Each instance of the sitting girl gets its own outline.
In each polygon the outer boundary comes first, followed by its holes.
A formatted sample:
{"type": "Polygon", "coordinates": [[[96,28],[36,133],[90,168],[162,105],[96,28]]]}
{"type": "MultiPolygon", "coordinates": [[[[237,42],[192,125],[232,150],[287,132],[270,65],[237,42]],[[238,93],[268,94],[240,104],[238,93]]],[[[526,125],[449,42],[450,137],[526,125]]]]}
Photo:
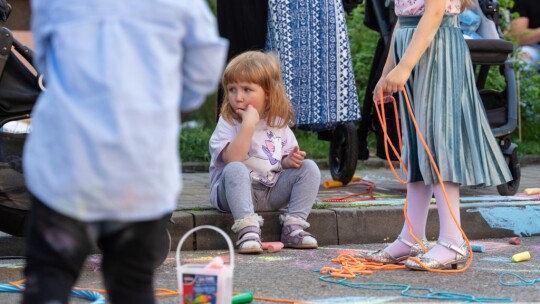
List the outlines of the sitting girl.
{"type": "Polygon", "coordinates": [[[239,253],[262,253],[262,246],[260,237],[263,218],[254,212],[261,211],[274,211],[287,207],[285,212],[278,217],[282,226],[281,241],[285,247],[296,248],[318,248],[317,240],[310,233],[303,231],[310,226],[306,220],[313,205],[320,185],[320,172],[314,161],[305,158],[306,153],[300,150],[296,139],[290,128],[294,120],[294,112],[283,87],[279,61],[273,54],[251,51],[242,54],[232,59],[225,69],[222,84],[224,91],[224,99],[219,120],[210,140],[211,163],[210,168],[211,184],[210,201],[218,210],[232,213],[234,220],[232,230],[239,235],[237,243],[239,253]]]}

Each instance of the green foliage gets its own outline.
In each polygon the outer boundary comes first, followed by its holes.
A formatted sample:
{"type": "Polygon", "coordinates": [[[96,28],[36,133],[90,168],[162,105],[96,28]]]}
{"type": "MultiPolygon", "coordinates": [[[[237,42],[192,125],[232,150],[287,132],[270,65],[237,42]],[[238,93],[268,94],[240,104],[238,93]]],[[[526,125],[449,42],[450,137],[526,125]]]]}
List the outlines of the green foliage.
{"type": "Polygon", "coordinates": [[[347,17],[347,23],[353,67],[358,91],[358,96],[362,101],[368,82],[369,74],[379,36],[377,32],[366,27],[363,22],[365,7],[364,5],[358,5],[347,17]]]}
{"type": "Polygon", "coordinates": [[[209,140],[213,131],[212,129],[208,128],[183,128],[180,137],[180,151],[181,157],[184,162],[192,162],[196,161],[205,162],[210,162],[209,144],[209,140]]]}
{"type": "Polygon", "coordinates": [[[207,2],[209,6],[214,13],[215,15],[217,11],[217,0],[207,0],[207,2]]]}
{"type": "Polygon", "coordinates": [[[295,135],[299,144],[300,149],[306,152],[306,157],[312,159],[327,159],[329,151],[329,141],[319,140],[317,137],[317,133],[305,131],[300,129],[293,129],[295,135]]]}
{"type": "Polygon", "coordinates": [[[530,154],[534,151],[540,150],[540,75],[537,71],[529,69],[523,69],[518,72],[520,93],[521,128],[518,131],[518,137],[521,132],[521,138],[520,149],[523,153],[530,154]],[[528,148],[532,151],[527,151],[528,148]]]}
{"type": "Polygon", "coordinates": [[[516,13],[508,13],[514,4],[514,0],[499,0],[500,10],[503,16],[508,16],[505,18],[501,18],[500,23],[505,35],[505,39],[511,41],[514,45],[514,52],[512,56],[519,92],[520,99],[518,117],[519,122],[518,129],[513,134],[519,146],[518,150],[519,154],[538,154],[540,150],[540,76],[539,71],[528,67],[516,57],[520,48],[517,42],[517,38],[510,28],[510,21],[520,16],[516,13]]]}

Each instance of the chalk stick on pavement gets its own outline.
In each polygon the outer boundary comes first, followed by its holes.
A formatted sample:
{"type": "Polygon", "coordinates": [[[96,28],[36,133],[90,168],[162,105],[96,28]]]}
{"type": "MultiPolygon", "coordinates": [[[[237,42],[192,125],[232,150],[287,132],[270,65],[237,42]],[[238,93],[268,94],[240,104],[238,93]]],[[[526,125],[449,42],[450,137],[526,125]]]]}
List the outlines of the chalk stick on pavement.
{"type": "Polygon", "coordinates": [[[512,237],[514,238],[510,238],[508,241],[509,244],[515,245],[519,245],[521,244],[521,240],[520,237],[512,237]]]}
{"type": "Polygon", "coordinates": [[[523,252],[516,254],[512,256],[512,261],[515,262],[521,262],[530,260],[531,258],[529,251],[524,251],[526,252],[523,252]]]}
{"type": "Polygon", "coordinates": [[[473,252],[485,252],[485,250],[486,250],[484,245],[472,244],[471,243],[471,248],[473,252]]]}
{"type": "Polygon", "coordinates": [[[263,242],[262,245],[263,250],[267,250],[270,253],[279,252],[284,246],[285,245],[281,242],[263,242]]]}
{"type": "Polygon", "coordinates": [[[524,193],[528,195],[539,194],[540,194],[540,188],[526,188],[525,190],[524,188],[524,193]]]}

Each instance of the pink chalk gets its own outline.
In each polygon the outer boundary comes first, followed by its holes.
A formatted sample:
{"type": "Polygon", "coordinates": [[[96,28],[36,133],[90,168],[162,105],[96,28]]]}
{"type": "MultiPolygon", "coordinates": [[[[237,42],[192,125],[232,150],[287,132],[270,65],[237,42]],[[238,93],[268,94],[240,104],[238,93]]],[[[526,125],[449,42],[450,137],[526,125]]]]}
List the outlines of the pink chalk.
{"type": "Polygon", "coordinates": [[[521,243],[521,239],[518,237],[512,237],[514,238],[510,238],[508,241],[510,244],[515,245],[520,245],[521,243]]]}
{"type": "Polygon", "coordinates": [[[263,250],[267,250],[270,253],[279,252],[284,246],[284,244],[280,242],[263,242],[262,245],[263,250]]]}

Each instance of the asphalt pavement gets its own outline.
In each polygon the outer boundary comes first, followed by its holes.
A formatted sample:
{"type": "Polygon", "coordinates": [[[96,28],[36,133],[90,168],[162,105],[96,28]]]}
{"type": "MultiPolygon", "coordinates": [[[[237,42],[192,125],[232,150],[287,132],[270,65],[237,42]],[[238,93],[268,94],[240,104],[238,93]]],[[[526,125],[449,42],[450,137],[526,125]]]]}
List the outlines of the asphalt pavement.
{"type": "MultiPolygon", "coordinates": [[[[275,253],[265,253],[258,255],[234,255],[234,265],[232,289],[237,292],[253,292],[255,296],[253,303],[271,303],[266,300],[281,303],[383,303],[436,302],[444,300],[428,299],[427,296],[445,297],[444,302],[461,303],[476,300],[525,303],[539,302],[540,296],[540,237],[523,237],[521,245],[510,245],[507,239],[485,239],[472,241],[477,245],[483,245],[486,251],[474,254],[472,266],[463,273],[447,274],[408,270],[380,270],[368,275],[360,275],[354,279],[347,279],[346,283],[353,286],[324,281],[319,271],[325,267],[341,267],[330,260],[342,255],[356,256],[360,253],[382,248],[386,244],[374,244],[325,246],[315,250],[301,250],[285,249],[275,253]],[[528,250],[531,256],[530,260],[516,263],[511,261],[511,256],[528,250]],[[510,286],[502,285],[499,280],[506,284],[528,285],[513,275],[517,275],[531,284],[527,286],[510,286]]],[[[163,264],[157,269],[155,287],[176,291],[178,286],[175,255],[172,251],[163,264]]],[[[102,288],[100,273],[100,255],[93,255],[88,260],[77,286],[85,288],[102,288]]],[[[208,264],[214,257],[221,256],[228,265],[230,252],[226,250],[213,250],[209,251],[181,251],[181,265],[194,264],[208,264]]],[[[24,260],[2,260],[0,264],[0,281],[7,282],[22,279],[21,271],[24,264],[24,260]]],[[[17,303],[21,294],[13,293],[0,294],[0,303],[17,303]]],[[[179,303],[179,295],[158,296],[158,304],[179,303]]],[[[72,303],[89,303],[89,301],[73,298],[72,303]]]]}

